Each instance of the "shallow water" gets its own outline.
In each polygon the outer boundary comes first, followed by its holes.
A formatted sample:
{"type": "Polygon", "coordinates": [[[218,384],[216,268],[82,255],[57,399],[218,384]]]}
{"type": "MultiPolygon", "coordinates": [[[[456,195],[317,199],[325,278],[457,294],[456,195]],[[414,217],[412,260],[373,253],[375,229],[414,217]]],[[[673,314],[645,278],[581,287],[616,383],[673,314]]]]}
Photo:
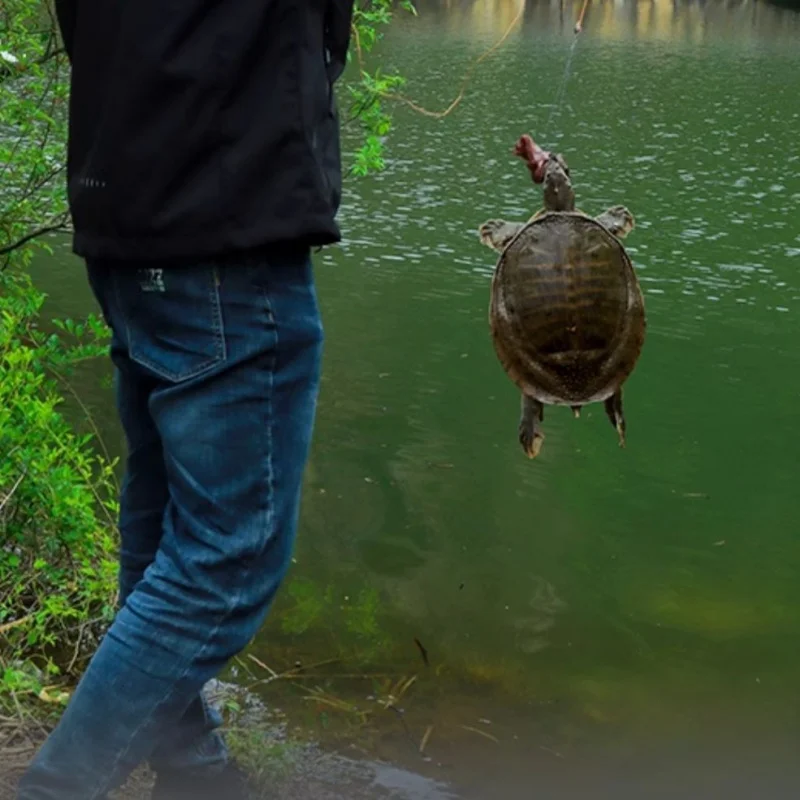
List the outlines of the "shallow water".
{"type": "MultiPolygon", "coordinates": [[[[297,683],[275,681],[262,693],[323,739],[369,756],[390,759],[449,782],[466,798],[500,790],[505,797],[655,796],[795,797],[800,788],[793,750],[798,735],[800,599],[796,457],[800,444],[796,412],[800,379],[800,14],[765,5],[654,2],[592,3],[575,51],[562,106],[553,110],[580,3],[527,3],[522,26],[478,69],[461,106],[439,121],[398,106],[384,174],[349,181],[342,211],[343,245],[316,257],[327,339],[324,381],[295,567],[253,654],[276,670],[336,658],[297,683]],[[567,410],[548,410],[541,459],[528,462],[515,439],[519,395],[499,367],[488,336],[487,307],[493,255],[477,241],[476,227],[488,217],[524,218],[541,200],[510,148],[523,131],[568,158],[581,208],[596,213],[618,202],[629,206],[638,223],[627,242],[645,292],[649,328],[643,356],[625,390],[629,448],[621,451],[600,407],[587,408],[577,422],[567,410]],[[393,710],[375,710],[389,679],[340,677],[364,673],[419,678],[393,710]],[[329,704],[334,695],[375,711],[367,722],[329,704]],[[331,694],[309,703],[302,695],[317,684],[331,694]],[[422,757],[417,748],[429,725],[434,725],[422,757]],[[426,648],[431,666],[424,665],[414,637],[426,648]]],[[[385,60],[408,76],[407,94],[432,109],[448,106],[465,66],[501,36],[520,8],[516,2],[419,2],[420,17],[397,22],[380,48],[385,60]]],[[[75,315],[92,308],[79,263],[64,252],[35,266],[53,310],[75,315]]],[[[109,391],[98,379],[84,391],[114,451],[122,451],[109,391]]]]}

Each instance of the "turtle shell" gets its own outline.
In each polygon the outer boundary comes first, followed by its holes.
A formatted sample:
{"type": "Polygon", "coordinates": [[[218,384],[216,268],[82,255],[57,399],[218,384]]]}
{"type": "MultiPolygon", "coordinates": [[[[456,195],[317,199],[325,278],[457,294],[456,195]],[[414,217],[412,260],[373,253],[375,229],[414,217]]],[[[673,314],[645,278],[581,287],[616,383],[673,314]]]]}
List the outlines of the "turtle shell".
{"type": "Polygon", "coordinates": [[[646,324],[642,293],[631,261],[620,240],[594,219],[580,212],[544,212],[531,219],[506,246],[497,263],[491,288],[490,325],[495,352],[508,376],[525,393],[548,405],[581,405],[602,401],[617,391],[633,371],[643,346],[646,324]]]}

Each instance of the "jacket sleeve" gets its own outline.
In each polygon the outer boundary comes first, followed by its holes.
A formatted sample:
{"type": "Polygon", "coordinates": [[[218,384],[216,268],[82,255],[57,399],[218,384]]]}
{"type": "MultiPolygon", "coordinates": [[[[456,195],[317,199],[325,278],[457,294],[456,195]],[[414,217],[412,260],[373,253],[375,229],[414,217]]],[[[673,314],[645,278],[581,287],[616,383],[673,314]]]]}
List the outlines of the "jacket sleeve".
{"type": "Polygon", "coordinates": [[[326,26],[326,45],[329,55],[329,78],[332,83],[337,80],[345,69],[348,49],[350,40],[354,0],[328,0],[325,18],[326,26]]]}
{"type": "Polygon", "coordinates": [[[62,38],[67,55],[70,61],[72,61],[74,36],[77,16],[77,5],[80,0],[55,0],[55,9],[62,38]]]}

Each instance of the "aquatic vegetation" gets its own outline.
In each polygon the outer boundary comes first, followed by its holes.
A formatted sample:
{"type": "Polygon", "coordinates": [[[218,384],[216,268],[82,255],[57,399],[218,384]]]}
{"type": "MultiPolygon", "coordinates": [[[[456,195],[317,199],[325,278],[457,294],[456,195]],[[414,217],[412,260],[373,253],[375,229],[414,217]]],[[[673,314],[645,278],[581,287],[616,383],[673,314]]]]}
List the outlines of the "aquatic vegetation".
{"type": "Polygon", "coordinates": [[[642,606],[642,610],[649,610],[660,624],[691,632],[720,637],[747,635],[759,635],[770,631],[796,629],[800,622],[797,613],[790,608],[770,602],[762,605],[752,599],[725,595],[713,596],[708,591],[709,587],[697,587],[692,591],[665,590],[653,594],[642,606]]]}
{"type": "Polygon", "coordinates": [[[331,585],[323,590],[311,580],[300,578],[292,579],[287,585],[286,592],[292,603],[289,608],[280,612],[279,616],[281,629],[286,633],[298,635],[303,633],[315,624],[320,623],[320,618],[331,605],[333,594],[331,585]]]}

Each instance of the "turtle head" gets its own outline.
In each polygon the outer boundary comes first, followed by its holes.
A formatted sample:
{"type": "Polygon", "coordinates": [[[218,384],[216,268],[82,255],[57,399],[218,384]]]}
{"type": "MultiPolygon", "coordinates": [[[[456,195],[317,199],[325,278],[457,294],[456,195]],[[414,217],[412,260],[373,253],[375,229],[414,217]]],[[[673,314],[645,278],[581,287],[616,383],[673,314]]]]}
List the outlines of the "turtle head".
{"type": "Polygon", "coordinates": [[[570,178],[568,165],[561,154],[552,153],[543,149],[535,143],[530,135],[524,134],[518,140],[512,152],[526,163],[534,182],[544,184],[544,201],[546,210],[553,211],[574,211],[575,197],[570,178]]]}
{"type": "Polygon", "coordinates": [[[543,191],[545,208],[549,211],[573,211],[575,206],[575,195],[570,178],[569,168],[561,154],[549,154],[544,170],[543,191]]]}

